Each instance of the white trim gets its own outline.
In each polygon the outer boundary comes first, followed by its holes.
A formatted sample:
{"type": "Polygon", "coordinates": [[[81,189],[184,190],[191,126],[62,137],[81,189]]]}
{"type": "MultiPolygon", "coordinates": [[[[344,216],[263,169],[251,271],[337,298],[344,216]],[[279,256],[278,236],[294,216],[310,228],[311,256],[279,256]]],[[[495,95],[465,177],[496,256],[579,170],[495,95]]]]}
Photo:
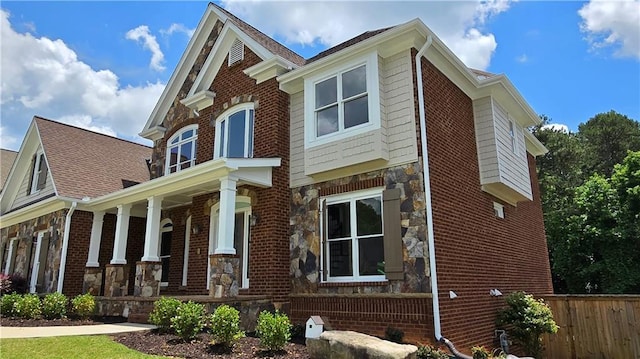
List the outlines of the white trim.
{"type": "Polygon", "coordinates": [[[31,277],[29,289],[30,293],[37,293],[37,285],[38,275],[40,264],[39,260],[41,249],[42,241],[43,237],[47,230],[37,232],[36,237],[36,249],[33,255],[33,261],[31,273],[31,277]]]}
{"type": "Polygon", "coordinates": [[[190,163],[188,168],[196,166],[198,131],[198,124],[191,124],[193,125],[185,126],[171,136],[166,142],[165,161],[165,176],[173,172],[170,172],[171,150],[174,148],[178,148],[177,156],[175,166],[176,170],[174,172],[180,172],[182,169],[182,164],[190,163]],[[180,162],[180,157],[182,145],[191,142],[192,144],[191,148],[192,152],[190,160],[185,162],[180,162]],[[186,132],[191,130],[193,133],[191,137],[187,139],[180,140],[180,137],[186,132]],[[178,142],[171,144],[172,141],[178,137],[178,142]]]}
{"type": "Polygon", "coordinates": [[[186,221],[185,232],[185,237],[183,257],[183,268],[182,279],[181,286],[187,286],[188,272],[189,253],[190,241],[192,221],[192,216],[189,216],[186,221]]]}
{"type": "Polygon", "coordinates": [[[214,92],[207,90],[201,91],[194,94],[186,97],[179,102],[193,110],[199,111],[205,108],[213,105],[215,96],[214,92]]]}
{"type": "Polygon", "coordinates": [[[229,121],[228,123],[229,117],[241,111],[245,111],[244,128],[244,156],[239,158],[252,158],[255,141],[255,111],[253,102],[248,102],[237,105],[230,108],[217,117],[215,121],[214,159],[225,158],[230,158],[227,156],[222,156],[221,150],[224,150],[219,146],[227,146],[229,143],[229,121]],[[223,123],[226,123],[224,130],[221,128],[223,123]],[[224,136],[222,140],[220,136],[224,136]]]}
{"type": "Polygon", "coordinates": [[[345,63],[341,63],[322,72],[305,78],[304,81],[304,148],[306,149],[340,140],[380,128],[381,124],[379,78],[378,53],[374,51],[345,63]],[[344,117],[343,106],[344,100],[341,96],[341,75],[362,65],[366,65],[366,91],[368,99],[368,122],[363,124],[346,129],[344,127],[344,117]],[[317,129],[316,118],[315,93],[315,85],[332,77],[337,77],[338,105],[338,114],[339,128],[337,132],[318,137],[316,133],[317,129]]]}
{"type": "MultiPolygon", "coordinates": [[[[37,186],[40,176],[42,172],[39,168],[42,161],[41,161],[44,156],[44,152],[41,147],[35,154],[36,159],[33,164],[31,170],[32,176],[31,174],[32,179],[31,183],[29,187],[29,195],[33,195],[39,193],[41,189],[38,189],[37,186]]],[[[46,158],[45,163],[46,165],[46,158]]]]}
{"type": "Polygon", "coordinates": [[[283,74],[290,70],[298,67],[298,66],[279,56],[275,56],[267,60],[265,60],[243,70],[246,75],[256,80],[256,85],[283,74]]]}
{"type": "MultiPolygon", "coordinates": [[[[383,282],[387,280],[385,275],[359,275],[359,254],[358,241],[360,238],[357,233],[357,209],[355,203],[357,200],[378,197],[380,201],[381,221],[383,222],[380,235],[368,235],[367,238],[372,237],[380,237],[384,238],[384,222],[383,203],[382,196],[383,188],[377,188],[351,192],[335,195],[326,196],[322,198],[326,203],[327,208],[332,205],[342,203],[350,203],[350,239],[351,244],[352,276],[347,277],[343,276],[337,277],[332,277],[330,267],[331,260],[330,256],[329,245],[333,241],[326,237],[324,250],[327,255],[327,263],[329,263],[327,270],[327,278],[323,278],[323,282],[330,283],[361,282],[383,282]]],[[[348,238],[343,238],[338,241],[346,241],[348,238]]],[[[324,218],[328,217],[327,213],[324,218]]]]}
{"type": "Polygon", "coordinates": [[[72,216],[77,206],[77,202],[73,202],[70,207],[65,218],[65,224],[64,228],[62,248],[61,255],[61,260],[59,269],[59,273],[57,287],[57,292],[62,293],[63,289],[64,280],[69,242],[70,231],[72,216]]]}
{"type": "Polygon", "coordinates": [[[16,236],[7,240],[7,243],[9,243],[9,247],[7,255],[7,260],[3,269],[3,274],[8,275],[11,273],[8,273],[11,266],[11,259],[13,255],[13,243],[18,240],[16,236]]]}
{"type": "Polygon", "coordinates": [[[497,202],[493,202],[494,215],[498,218],[504,219],[505,218],[504,209],[504,205],[501,204],[497,202]]]}

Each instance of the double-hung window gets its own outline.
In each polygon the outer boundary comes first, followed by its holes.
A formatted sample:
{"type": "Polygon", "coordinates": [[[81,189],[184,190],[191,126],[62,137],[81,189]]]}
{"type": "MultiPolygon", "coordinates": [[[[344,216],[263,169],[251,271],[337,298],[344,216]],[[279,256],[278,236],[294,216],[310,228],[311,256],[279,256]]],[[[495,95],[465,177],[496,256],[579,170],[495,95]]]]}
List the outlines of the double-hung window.
{"type": "Polygon", "coordinates": [[[328,274],[327,281],[376,281],[385,280],[385,267],[383,227],[383,209],[382,194],[380,190],[375,190],[346,195],[331,197],[326,200],[325,251],[328,274]]]}
{"type": "Polygon", "coordinates": [[[222,114],[216,122],[216,130],[214,152],[214,158],[253,158],[254,109],[252,104],[236,106],[222,114]]]}
{"type": "Polygon", "coordinates": [[[196,157],[197,134],[198,130],[197,125],[192,125],[184,128],[172,136],[167,143],[166,170],[166,174],[177,172],[195,165],[196,157]]]}
{"type": "Polygon", "coordinates": [[[40,152],[35,155],[33,162],[32,175],[32,179],[30,185],[28,194],[32,194],[37,192],[45,188],[48,169],[44,153],[40,152]]]}

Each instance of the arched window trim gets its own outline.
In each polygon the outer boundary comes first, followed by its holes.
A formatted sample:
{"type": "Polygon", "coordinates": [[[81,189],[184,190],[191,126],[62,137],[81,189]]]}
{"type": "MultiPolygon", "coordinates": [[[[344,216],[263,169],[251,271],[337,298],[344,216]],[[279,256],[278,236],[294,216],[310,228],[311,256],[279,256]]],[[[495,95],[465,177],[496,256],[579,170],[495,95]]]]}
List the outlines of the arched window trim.
{"type": "Polygon", "coordinates": [[[228,126],[227,122],[230,117],[235,114],[242,111],[246,111],[245,116],[244,152],[242,158],[253,158],[255,111],[253,102],[250,102],[237,105],[225,111],[216,119],[215,126],[214,158],[226,158],[229,156],[224,152],[222,147],[229,143],[228,140],[228,126]],[[251,112],[253,116],[249,116],[251,112]]]}
{"type": "Polygon", "coordinates": [[[198,124],[192,124],[184,127],[175,133],[167,140],[165,162],[165,176],[171,173],[171,167],[175,167],[175,172],[178,172],[183,169],[183,165],[189,163],[186,168],[195,166],[196,161],[198,130],[198,124]],[[177,162],[172,166],[171,163],[171,150],[174,148],[178,148],[178,154],[177,158],[180,158],[182,146],[189,142],[193,143],[191,147],[192,153],[190,160],[182,162],[177,162]],[[189,130],[194,130],[194,134],[187,139],[179,140],[176,144],[170,143],[189,130]]]}

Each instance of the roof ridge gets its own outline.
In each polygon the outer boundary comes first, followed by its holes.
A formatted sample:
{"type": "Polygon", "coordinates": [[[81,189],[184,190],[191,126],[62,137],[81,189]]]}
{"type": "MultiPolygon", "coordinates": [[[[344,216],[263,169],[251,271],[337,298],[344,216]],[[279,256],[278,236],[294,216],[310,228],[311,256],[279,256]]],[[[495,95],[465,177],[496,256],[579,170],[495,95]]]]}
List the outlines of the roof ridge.
{"type": "Polygon", "coordinates": [[[38,115],[34,115],[34,119],[42,120],[53,123],[53,124],[60,125],[80,130],[90,133],[106,137],[112,139],[147,148],[152,149],[153,147],[142,144],[129,140],[124,139],[117,137],[94,131],[83,128],[54,120],[48,119],[38,115]]]}
{"type": "Polygon", "coordinates": [[[396,25],[393,26],[385,27],[366,31],[348,39],[340,43],[326,49],[307,59],[306,60],[306,64],[313,62],[327,56],[342,50],[348,48],[369,38],[377,35],[388,30],[398,26],[396,25]]]}

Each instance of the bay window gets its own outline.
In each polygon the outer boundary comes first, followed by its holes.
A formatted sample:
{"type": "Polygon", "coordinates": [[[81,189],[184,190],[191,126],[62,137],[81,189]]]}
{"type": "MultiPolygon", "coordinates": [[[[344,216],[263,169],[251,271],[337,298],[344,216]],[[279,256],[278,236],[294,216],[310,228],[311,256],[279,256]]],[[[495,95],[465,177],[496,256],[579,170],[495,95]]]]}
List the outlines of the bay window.
{"type": "Polygon", "coordinates": [[[253,142],[254,120],[254,113],[253,104],[248,105],[243,105],[235,107],[221,115],[216,122],[214,154],[214,158],[249,158],[253,157],[253,142]]]}
{"type": "Polygon", "coordinates": [[[166,174],[177,172],[195,165],[196,156],[197,134],[198,130],[197,125],[192,125],[184,128],[175,134],[167,141],[166,170],[165,169],[166,174]]]}

